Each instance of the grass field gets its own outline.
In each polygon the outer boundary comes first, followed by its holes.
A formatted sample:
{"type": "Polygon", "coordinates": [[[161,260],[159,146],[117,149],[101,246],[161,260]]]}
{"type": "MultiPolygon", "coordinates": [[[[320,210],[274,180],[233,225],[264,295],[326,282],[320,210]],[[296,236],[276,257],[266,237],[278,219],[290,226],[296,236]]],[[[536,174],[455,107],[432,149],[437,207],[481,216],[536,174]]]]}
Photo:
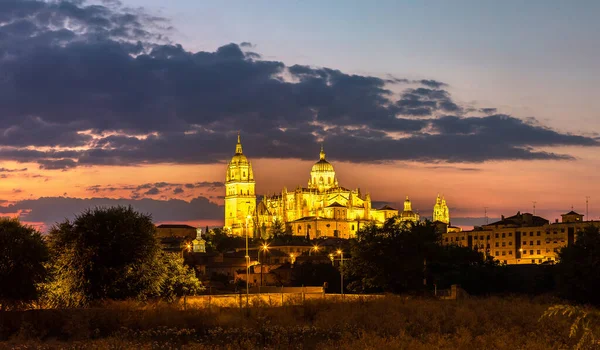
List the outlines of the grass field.
{"type": "Polygon", "coordinates": [[[223,307],[178,309],[163,305],[147,305],[141,308],[138,303],[115,303],[99,308],[63,310],[34,310],[18,312],[5,312],[0,319],[0,347],[24,349],[77,348],[120,349],[135,348],[160,349],[182,348],[187,349],[402,349],[571,349],[578,339],[568,337],[571,320],[565,317],[539,319],[545,310],[558,301],[547,298],[530,299],[518,297],[469,299],[454,301],[387,296],[382,298],[362,299],[342,302],[329,300],[307,300],[299,305],[273,307],[259,302],[249,308],[223,307]]]}

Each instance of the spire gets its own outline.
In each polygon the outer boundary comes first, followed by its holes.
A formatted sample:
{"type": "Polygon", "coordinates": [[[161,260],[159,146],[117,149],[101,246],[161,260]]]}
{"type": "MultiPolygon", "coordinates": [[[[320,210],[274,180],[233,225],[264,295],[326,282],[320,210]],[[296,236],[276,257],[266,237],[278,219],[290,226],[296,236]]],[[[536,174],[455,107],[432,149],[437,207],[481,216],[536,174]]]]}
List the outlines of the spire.
{"type": "Polygon", "coordinates": [[[323,146],[323,144],[321,144],[320,156],[320,160],[325,160],[325,154],[323,146]]]}
{"type": "Polygon", "coordinates": [[[239,131],[237,137],[236,154],[241,154],[243,153],[242,148],[240,134],[240,132],[239,131]]]}

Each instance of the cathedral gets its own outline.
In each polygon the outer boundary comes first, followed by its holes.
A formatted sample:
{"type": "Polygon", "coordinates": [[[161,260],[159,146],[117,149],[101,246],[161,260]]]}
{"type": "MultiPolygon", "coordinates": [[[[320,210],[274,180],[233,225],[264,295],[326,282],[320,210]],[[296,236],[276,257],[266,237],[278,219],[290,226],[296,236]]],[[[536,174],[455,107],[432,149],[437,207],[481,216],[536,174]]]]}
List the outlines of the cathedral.
{"type": "MultiPolygon", "coordinates": [[[[339,185],[333,165],[326,160],[326,155],[322,146],[318,160],[312,167],[306,187],[300,186],[291,191],[284,187],[281,192],[274,195],[266,196],[257,204],[254,175],[251,163],[243,153],[240,135],[238,134],[236,152],[229,163],[226,174],[225,217],[224,229],[231,234],[266,238],[271,231],[273,225],[280,223],[282,229],[294,235],[311,238],[327,237],[354,238],[359,229],[371,223],[382,224],[388,219],[394,217],[399,221],[417,223],[420,219],[419,214],[414,212],[410,201],[407,196],[401,214],[397,210],[386,205],[378,209],[372,207],[370,193],[363,194],[360,189],[349,189],[339,185]]],[[[449,220],[448,210],[445,201],[441,202],[438,196],[433,215],[434,221],[438,220],[448,224],[449,220]]]]}

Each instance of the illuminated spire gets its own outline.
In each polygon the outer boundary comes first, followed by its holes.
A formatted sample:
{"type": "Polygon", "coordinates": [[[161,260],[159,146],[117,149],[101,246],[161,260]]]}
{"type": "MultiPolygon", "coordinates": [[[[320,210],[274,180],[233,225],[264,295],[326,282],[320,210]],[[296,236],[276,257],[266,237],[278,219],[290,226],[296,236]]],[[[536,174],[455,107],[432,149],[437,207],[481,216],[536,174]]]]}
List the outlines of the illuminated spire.
{"type": "Polygon", "coordinates": [[[237,137],[236,154],[241,154],[243,153],[242,148],[240,134],[240,132],[239,131],[237,137]]]}
{"type": "Polygon", "coordinates": [[[320,159],[321,160],[325,160],[325,154],[323,146],[323,144],[321,144],[320,159]]]}

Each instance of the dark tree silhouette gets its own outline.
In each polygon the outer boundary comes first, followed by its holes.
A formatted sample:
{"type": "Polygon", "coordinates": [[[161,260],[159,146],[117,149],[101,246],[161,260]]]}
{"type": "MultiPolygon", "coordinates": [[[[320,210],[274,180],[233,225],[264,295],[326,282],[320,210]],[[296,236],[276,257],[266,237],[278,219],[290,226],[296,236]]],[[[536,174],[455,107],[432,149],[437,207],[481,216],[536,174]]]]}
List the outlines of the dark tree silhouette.
{"type": "Polygon", "coordinates": [[[0,218],[0,310],[14,308],[22,305],[37,298],[38,294],[37,284],[44,281],[46,274],[44,264],[48,258],[48,252],[45,244],[39,232],[30,226],[22,225],[18,219],[0,218]]]}
{"type": "Polygon", "coordinates": [[[590,225],[578,234],[575,242],[567,247],[563,247],[559,254],[559,263],[557,266],[557,287],[559,294],[563,297],[579,303],[588,303],[596,305],[600,305],[600,294],[597,287],[600,279],[600,231],[598,227],[590,225]]]}

